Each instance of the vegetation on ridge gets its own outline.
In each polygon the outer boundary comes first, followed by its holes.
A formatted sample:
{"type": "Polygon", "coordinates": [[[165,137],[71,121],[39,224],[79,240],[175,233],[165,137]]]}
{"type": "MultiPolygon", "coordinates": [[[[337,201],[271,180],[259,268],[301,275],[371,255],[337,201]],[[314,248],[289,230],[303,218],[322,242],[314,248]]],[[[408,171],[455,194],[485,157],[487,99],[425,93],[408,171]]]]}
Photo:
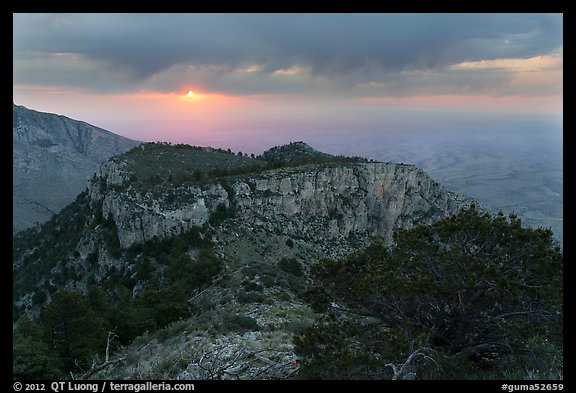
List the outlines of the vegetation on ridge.
{"type": "Polygon", "coordinates": [[[183,144],[153,143],[142,144],[123,154],[112,158],[112,162],[125,163],[123,169],[129,176],[129,181],[120,187],[132,184],[148,189],[153,186],[164,185],[169,187],[196,184],[214,181],[228,176],[249,175],[257,174],[274,169],[306,165],[369,162],[366,158],[356,157],[335,156],[325,153],[318,152],[303,142],[296,142],[286,145],[273,147],[259,156],[245,154],[241,152],[235,153],[230,150],[193,146],[183,144]]]}
{"type": "MultiPolygon", "coordinates": [[[[218,181],[229,195],[229,205],[212,206],[207,223],[164,239],[155,237],[122,249],[113,215],[103,215],[102,200],[91,200],[87,192],[80,194],[75,202],[46,224],[14,236],[14,297],[23,300],[14,306],[14,377],[20,379],[63,378],[86,375],[93,364],[103,363],[109,352],[129,365],[134,352],[142,353],[153,340],[160,344],[169,339],[187,344],[188,352],[160,360],[151,372],[138,377],[179,376],[192,365],[201,368],[198,375],[208,378],[223,378],[222,368],[205,369],[207,358],[215,365],[254,359],[254,352],[230,352],[231,359],[218,358],[220,351],[232,351],[231,346],[223,343],[218,351],[210,349],[210,340],[242,340],[246,337],[282,337],[285,352],[300,359],[284,359],[284,372],[270,375],[302,378],[397,379],[487,379],[562,378],[563,258],[548,229],[525,229],[516,215],[492,217],[472,207],[431,225],[396,231],[392,249],[378,243],[341,259],[317,261],[301,247],[314,241],[297,237],[254,235],[251,228],[237,226],[231,176],[301,165],[336,165],[340,162],[359,162],[354,158],[340,158],[322,154],[301,143],[270,149],[267,162],[226,151],[180,145],[146,144],[116,159],[127,163],[122,169],[133,176],[127,185],[143,186],[154,202],[177,203],[177,186],[218,181]],[[245,252],[233,238],[259,244],[244,259],[236,255],[245,252]],[[318,313],[316,325],[310,329],[312,312],[303,301],[318,313]],[[265,318],[259,313],[270,310],[265,318]]],[[[98,375],[126,378],[122,363],[112,373],[98,375]]]]}

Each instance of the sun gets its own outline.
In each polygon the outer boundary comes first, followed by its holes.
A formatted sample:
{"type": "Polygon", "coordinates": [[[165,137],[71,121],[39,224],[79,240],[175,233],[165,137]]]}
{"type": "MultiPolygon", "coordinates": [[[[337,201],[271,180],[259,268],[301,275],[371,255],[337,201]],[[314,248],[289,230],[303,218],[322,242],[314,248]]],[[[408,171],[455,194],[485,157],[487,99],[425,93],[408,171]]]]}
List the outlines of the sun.
{"type": "Polygon", "coordinates": [[[202,101],[206,99],[206,95],[204,94],[200,91],[196,91],[191,89],[187,89],[185,90],[183,89],[179,95],[178,95],[180,99],[184,100],[184,101],[193,103],[202,101]]]}

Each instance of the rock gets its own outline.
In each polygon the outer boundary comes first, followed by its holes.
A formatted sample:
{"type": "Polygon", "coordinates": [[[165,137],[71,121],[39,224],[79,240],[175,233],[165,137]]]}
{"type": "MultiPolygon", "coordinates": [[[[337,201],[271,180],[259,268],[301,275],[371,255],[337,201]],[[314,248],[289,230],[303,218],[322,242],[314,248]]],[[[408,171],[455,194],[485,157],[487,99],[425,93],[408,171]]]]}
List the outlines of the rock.
{"type": "MultiPolygon", "coordinates": [[[[236,223],[246,231],[261,229],[275,234],[325,243],[328,248],[330,243],[341,244],[341,248],[332,246],[337,255],[349,249],[345,240],[352,233],[368,239],[382,239],[389,244],[392,240],[392,233],[395,228],[431,223],[456,211],[471,201],[448,191],[415,166],[385,163],[343,163],[336,166],[321,166],[297,167],[265,172],[245,180],[237,180],[232,183],[233,197],[219,182],[195,187],[178,187],[175,192],[184,203],[172,206],[160,198],[132,190],[108,192],[105,196],[98,193],[100,179],[93,179],[88,186],[92,200],[103,199],[103,213],[105,217],[111,213],[116,221],[120,243],[125,248],[153,237],[165,238],[207,222],[211,214],[219,204],[228,205],[231,198],[237,210],[236,223]]],[[[121,163],[107,162],[100,167],[98,174],[108,184],[122,184],[130,176],[123,171],[121,163]]]]}

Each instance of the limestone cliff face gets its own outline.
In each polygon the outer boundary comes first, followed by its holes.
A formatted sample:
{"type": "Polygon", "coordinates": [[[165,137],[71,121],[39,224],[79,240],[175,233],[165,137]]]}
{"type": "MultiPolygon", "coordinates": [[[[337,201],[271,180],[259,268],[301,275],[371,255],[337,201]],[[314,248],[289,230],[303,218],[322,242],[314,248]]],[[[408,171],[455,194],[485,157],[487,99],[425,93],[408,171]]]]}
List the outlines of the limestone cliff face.
{"type": "Polygon", "coordinates": [[[393,229],[400,227],[410,227],[418,223],[427,224],[455,211],[464,204],[465,200],[446,190],[422,171],[413,166],[378,163],[367,163],[304,171],[285,171],[255,179],[251,182],[238,182],[234,185],[237,203],[243,221],[275,231],[279,229],[287,235],[312,239],[319,236],[331,239],[348,236],[352,232],[390,241],[393,229]],[[282,223],[278,229],[277,221],[282,223]]]}
{"type": "MultiPolygon", "coordinates": [[[[161,191],[143,193],[130,189],[100,193],[98,181],[92,181],[88,187],[93,201],[102,201],[103,215],[112,214],[117,225],[120,244],[124,247],[155,237],[167,237],[208,221],[210,214],[220,205],[236,207],[236,221],[241,227],[268,231],[277,235],[284,235],[309,241],[328,241],[333,244],[352,235],[364,238],[380,238],[390,244],[394,228],[431,223],[458,210],[471,200],[446,190],[421,170],[411,165],[381,163],[355,163],[324,166],[307,166],[276,170],[257,175],[229,181],[226,187],[217,182],[200,186],[179,187],[169,196],[161,191]]],[[[126,178],[121,165],[110,162],[100,167],[99,176],[109,184],[122,184],[126,178]]]]}
{"type": "Polygon", "coordinates": [[[211,211],[214,211],[219,204],[228,205],[227,193],[219,184],[204,189],[193,187],[179,190],[187,202],[176,207],[164,203],[164,197],[158,198],[150,194],[126,194],[113,192],[104,196],[102,208],[105,217],[111,212],[118,228],[118,235],[121,246],[125,248],[135,243],[140,243],[155,237],[163,238],[178,234],[183,230],[189,229],[193,226],[200,226],[207,222],[211,211]]]}
{"type": "Polygon", "coordinates": [[[44,222],[71,202],[86,187],[86,183],[103,161],[112,156],[125,152],[140,143],[112,133],[84,122],[73,120],[64,116],[34,111],[21,106],[13,105],[13,233],[34,225],[37,222],[44,222]]]}

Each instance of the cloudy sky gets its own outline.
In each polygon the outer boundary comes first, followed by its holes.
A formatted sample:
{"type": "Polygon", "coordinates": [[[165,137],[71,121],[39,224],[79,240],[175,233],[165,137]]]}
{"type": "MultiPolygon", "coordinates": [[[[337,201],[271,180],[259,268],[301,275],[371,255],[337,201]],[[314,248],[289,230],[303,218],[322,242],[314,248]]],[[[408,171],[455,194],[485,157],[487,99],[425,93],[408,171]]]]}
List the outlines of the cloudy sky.
{"type": "Polygon", "coordinates": [[[488,115],[533,116],[537,114],[561,116],[563,89],[563,18],[561,14],[14,14],[13,59],[13,97],[16,104],[77,118],[138,140],[166,140],[198,144],[241,137],[242,130],[288,130],[292,127],[329,127],[336,124],[358,125],[363,122],[373,127],[384,121],[406,122],[423,115],[439,118],[446,116],[488,115]]]}

